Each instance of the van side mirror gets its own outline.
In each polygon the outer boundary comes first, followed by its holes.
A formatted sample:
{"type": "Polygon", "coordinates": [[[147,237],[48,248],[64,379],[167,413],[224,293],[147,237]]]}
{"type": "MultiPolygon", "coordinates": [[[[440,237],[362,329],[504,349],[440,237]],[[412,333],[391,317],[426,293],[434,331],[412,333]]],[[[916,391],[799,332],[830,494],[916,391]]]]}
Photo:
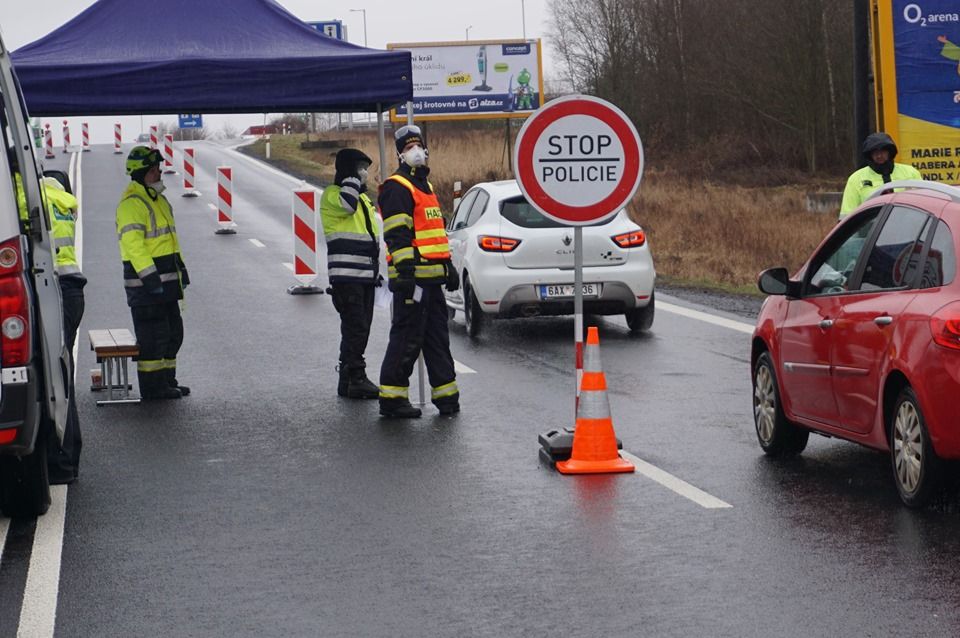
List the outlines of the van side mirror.
{"type": "Polygon", "coordinates": [[[73,195],[73,193],[69,177],[66,172],[58,170],[51,169],[43,171],[43,177],[51,177],[57,180],[63,186],[65,191],[73,195]]]}
{"type": "Polygon", "coordinates": [[[767,295],[785,295],[791,297],[796,297],[799,293],[799,283],[791,281],[787,269],[782,268],[774,268],[763,271],[759,276],[758,281],[758,288],[767,295]]]}

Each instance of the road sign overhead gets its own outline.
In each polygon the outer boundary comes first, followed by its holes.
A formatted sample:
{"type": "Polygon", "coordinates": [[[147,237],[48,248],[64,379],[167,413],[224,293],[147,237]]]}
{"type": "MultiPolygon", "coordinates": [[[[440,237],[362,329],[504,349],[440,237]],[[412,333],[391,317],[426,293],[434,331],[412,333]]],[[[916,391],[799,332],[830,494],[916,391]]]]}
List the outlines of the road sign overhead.
{"type": "Polygon", "coordinates": [[[570,225],[584,225],[601,221],[617,213],[630,201],[640,184],[643,168],[643,153],[642,144],[633,124],[620,109],[606,101],[588,96],[574,95],[549,102],[525,122],[518,136],[515,152],[515,164],[518,184],[529,202],[543,214],[559,222],[570,225]]]}
{"type": "Polygon", "coordinates": [[[178,120],[179,128],[183,129],[188,128],[202,128],[202,114],[178,114],[178,120]]]}

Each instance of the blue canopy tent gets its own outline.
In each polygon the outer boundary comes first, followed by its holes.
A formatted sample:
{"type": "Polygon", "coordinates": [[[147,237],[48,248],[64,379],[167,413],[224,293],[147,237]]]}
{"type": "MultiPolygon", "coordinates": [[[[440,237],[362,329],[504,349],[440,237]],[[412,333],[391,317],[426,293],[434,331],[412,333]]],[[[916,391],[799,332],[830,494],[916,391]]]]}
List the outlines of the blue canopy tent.
{"type": "Polygon", "coordinates": [[[274,0],[99,0],[64,26],[11,54],[31,116],[124,115],[172,113],[346,112],[379,112],[412,99],[412,76],[410,52],[369,49],[327,37],[290,14],[274,0]]]}

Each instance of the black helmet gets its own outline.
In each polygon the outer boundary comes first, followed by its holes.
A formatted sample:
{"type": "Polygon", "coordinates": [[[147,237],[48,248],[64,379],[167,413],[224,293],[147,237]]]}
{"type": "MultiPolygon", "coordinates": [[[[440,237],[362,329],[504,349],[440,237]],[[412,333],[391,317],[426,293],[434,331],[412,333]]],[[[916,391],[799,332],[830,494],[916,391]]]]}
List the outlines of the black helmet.
{"type": "Polygon", "coordinates": [[[887,149],[889,151],[891,160],[897,155],[898,151],[896,144],[888,134],[882,132],[878,132],[869,135],[865,140],[862,147],[862,155],[867,161],[871,161],[871,156],[874,151],[887,149]]]}
{"type": "Polygon", "coordinates": [[[352,148],[346,148],[341,150],[336,154],[335,163],[335,169],[338,174],[349,175],[355,172],[358,164],[365,163],[372,166],[372,160],[360,150],[352,148]]]}

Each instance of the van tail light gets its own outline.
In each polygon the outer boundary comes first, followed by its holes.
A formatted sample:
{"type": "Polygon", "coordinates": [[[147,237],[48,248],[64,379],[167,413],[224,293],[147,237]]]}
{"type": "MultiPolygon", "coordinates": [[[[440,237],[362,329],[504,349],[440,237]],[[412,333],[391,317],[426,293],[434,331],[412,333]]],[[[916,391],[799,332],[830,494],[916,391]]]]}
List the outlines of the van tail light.
{"type": "Polygon", "coordinates": [[[646,240],[645,233],[643,230],[638,230],[627,233],[616,235],[611,238],[620,248],[629,248],[643,246],[646,240]]]}
{"type": "Polygon", "coordinates": [[[18,430],[17,428],[10,428],[6,429],[0,430],[0,445],[6,445],[14,442],[17,436],[18,430]]]}
{"type": "Polygon", "coordinates": [[[489,252],[512,252],[521,242],[521,240],[506,237],[481,235],[477,237],[479,246],[482,250],[489,252]]]}
{"type": "Polygon", "coordinates": [[[941,308],[930,317],[930,327],[934,342],[945,347],[956,350],[960,350],[960,302],[953,302],[941,308]]]}
{"type": "Polygon", "coordinates": [[[0,363],[4,367],[11,367],[28,365],[31,355],[31,307],[23,260],[23,250],[19,235],[0,244],[0,363]]]}

